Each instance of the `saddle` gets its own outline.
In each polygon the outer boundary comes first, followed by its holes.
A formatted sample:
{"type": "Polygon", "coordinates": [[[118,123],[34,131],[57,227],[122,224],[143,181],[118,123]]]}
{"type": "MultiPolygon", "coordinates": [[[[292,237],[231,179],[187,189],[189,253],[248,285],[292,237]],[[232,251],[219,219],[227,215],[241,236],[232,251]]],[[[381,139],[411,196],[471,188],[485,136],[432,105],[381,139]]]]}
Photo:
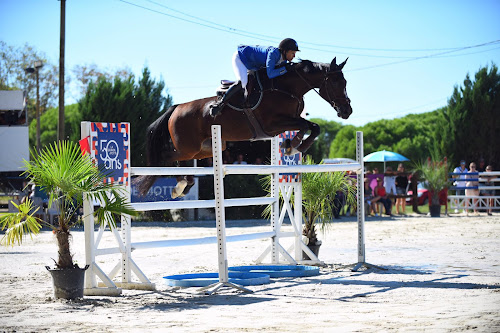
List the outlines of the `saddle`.
{"type": "MultiPolygon", "coordinates": [[[[243,93],[237,94],[230,99],[226,105],[235,110],[239,111],[243,111],[246,109],[255,110],[259,105],[262,99],[263,93],[263,86],[259,75],[257,71],[250,71],[248,75],[248,82],[247,87],[248,96],[245,102],[244,98],[243,93]]],[[[218,100],[223,97],[230,86],[235,83],[235,81],[225,80],[221,80],[221,86],[217,89],[216,93],[218,100]]]]}
{"type": "MultiPolygon", "coordinates": [[[[259,76],[258,71],[250,71],[249,74],[247,87],[248,96],[245,102],[243,92],[235,95],[225,104],[234,110],[244,112],[248,120],[249,126],[253,133],[253,137],[251,141],[256,140],[262,140],[272,137],[264,131],[260,123],[255,116],[253,112],[261,103],[263,96],[264,89],[260,78],[262,74],[259,76]]],[[[221,80],[221,85],[216,92],[218,100],[222,98],[231,85],[235,83],[234,81],[226,80],[221,80]]]]}

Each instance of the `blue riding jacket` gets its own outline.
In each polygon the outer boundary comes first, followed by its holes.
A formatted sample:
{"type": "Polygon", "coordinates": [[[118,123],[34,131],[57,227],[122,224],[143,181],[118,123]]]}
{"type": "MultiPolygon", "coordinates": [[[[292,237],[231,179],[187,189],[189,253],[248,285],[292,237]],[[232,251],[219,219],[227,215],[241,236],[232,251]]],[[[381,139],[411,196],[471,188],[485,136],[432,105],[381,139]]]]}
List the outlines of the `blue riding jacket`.
{"type": "Polygon", "coordinates": [[[281,62],[281,54],[279,49],[271,46],[267,47],[261,46],[252,46],[240,45],[238,48],[238,53],[241,60],[247,69],[252,70],[257,70],[266,66],[268,78],[273,78],[285,74],[287,71],[284,66],[280,67],[279,66],[284,64],[286,61],[281,62]]]}

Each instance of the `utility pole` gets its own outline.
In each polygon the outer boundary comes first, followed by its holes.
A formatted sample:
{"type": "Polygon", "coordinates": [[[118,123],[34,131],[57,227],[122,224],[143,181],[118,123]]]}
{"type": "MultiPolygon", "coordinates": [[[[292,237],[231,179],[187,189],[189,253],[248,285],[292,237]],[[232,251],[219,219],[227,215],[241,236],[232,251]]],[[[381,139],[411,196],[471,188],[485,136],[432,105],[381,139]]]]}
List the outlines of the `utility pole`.
{"type": "Polygon", "coordinates": [[[61,10],[60,33],[60,50],[59,73],[59,107],[58,130],[58,137],[57,135],[58,142],[64,140],[64,104],[64,72],[65,40],[65,0],[61,0],[61,10]]]}
{"type": "Polygon", "coordinates": [[[36,118],[37,122],[36,133],[36,146],[37,152],[40,152],[41,146],[40,135],[41,137],[40,128],[40,105],[39,84],[39,70],[43,65],[42,61],[36,61],[34,65],[35,69],[36,81],[36,93],[37,97],[36,102],[36,118]]]}
{"type": "Polygon", "coordinates": [[[40,136],[40,108],[39,85],[39,71],[42,66],[43,68],[43,62],[39,60],[34,62],[34,67],[29,67],[24,69],[27,74],[35,74],[36,84],[36,119],[37,123],[36,130],[36,148],[37,152],[40,152],[41,147],[40,136]]]}

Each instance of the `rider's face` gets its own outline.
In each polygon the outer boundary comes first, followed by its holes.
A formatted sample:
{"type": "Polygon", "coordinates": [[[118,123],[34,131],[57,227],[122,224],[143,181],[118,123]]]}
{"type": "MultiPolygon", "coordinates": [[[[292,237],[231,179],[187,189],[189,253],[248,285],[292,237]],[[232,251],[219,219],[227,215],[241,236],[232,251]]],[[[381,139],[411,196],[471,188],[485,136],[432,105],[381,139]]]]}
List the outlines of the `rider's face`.
{"type": "Polygon", "coordinates": [[[290,50],[288,50],[285,55],[287,61],[292,61],[294,58],[296,54],[296,51],[290,50]]]}

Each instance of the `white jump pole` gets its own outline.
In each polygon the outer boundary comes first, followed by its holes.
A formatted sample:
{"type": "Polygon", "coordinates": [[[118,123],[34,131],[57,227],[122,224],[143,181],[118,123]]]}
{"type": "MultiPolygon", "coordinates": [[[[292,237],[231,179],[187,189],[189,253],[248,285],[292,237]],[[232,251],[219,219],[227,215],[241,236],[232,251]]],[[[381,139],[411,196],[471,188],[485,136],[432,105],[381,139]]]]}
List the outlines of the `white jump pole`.
{"type": "Polygon", "coordinates": [[[200,289],[201,290],[205,290],[207,294],[212,294],[218,291],[221,287],[225,286],[230,287],[251,293],[253,291],[229,282],[228,271],[225,225],[224,186],[223,180],[224,176],[223,171],[222,148],[221,131],[221,125],[212,125],[211,129],[212,133],[213,166],[214,174],[214,185],[215,205],[218,253],[218,266],[219,282],[200,289]]]}
{"type": "Polygon", "coordinates": [[[357,174],[357,211],[358,233],[358,244],[357,248],[358,252],[358,263],[353,266],[352,271],[356,271],[363,267],[367,268],[371,268],[386,269],[372,264],[366,263],[365,248],[365,241],[364,224],[365,220],[364,195],[364,163],[363,159],[364,155],[363,142],[363,131],[356,131],[356,159],[361,167],[357,174]]]}

